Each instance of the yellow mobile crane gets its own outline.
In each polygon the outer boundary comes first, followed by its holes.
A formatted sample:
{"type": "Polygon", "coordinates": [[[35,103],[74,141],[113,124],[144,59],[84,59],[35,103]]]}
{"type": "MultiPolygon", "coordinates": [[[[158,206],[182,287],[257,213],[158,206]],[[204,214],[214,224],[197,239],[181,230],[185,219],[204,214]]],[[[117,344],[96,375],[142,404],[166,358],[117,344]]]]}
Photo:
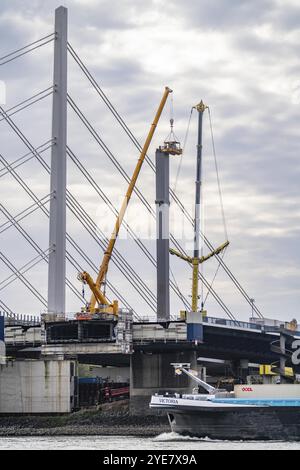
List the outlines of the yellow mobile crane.
{"type": "MultiPolygon", "coordinates": [[[[160,117],[163,110],[169,94],[173,91],[166,86],[164,93],[152,124],[138,160],[121,207],[120,211],[116,220],[114,228],[102,261],[96,281],[95,283],[91,276],[85,271],[78,274],[78,279],[89,286],[92,292],[92,295],[89,303],[86,308],[87,314],[102,313],[110,313],[118,316],[118,303],[116,300],[111,304],[101,290],[101,287],[105,280],[108,269],[109,262],[111,258],[113,251],[127,207],[133,192],[143,163],[160,117]],[[98,303],[98,308],[96,307],[96,303],[98,303]]],[[[86,318],[83,314],[82,318],[86,318]]],[[[80,318],[80,313],[77,317],[80,318]]]]}

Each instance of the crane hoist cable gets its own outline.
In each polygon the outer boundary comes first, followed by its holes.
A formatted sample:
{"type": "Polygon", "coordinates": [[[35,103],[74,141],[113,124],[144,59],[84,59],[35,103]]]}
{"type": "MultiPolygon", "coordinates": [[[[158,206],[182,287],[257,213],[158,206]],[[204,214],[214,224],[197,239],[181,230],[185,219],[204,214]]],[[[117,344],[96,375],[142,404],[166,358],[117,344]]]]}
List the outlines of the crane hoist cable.
{"type": "MultiPolygon", "coordinates": [[[[194,248],[193,257],[183,255],[182,253],[170,248],[170,253],[177,256],[191,264],[193,269],[192,284],[192,311],[197,313],[198,309],[199,287],[198,289],[199,279],[199,265],[201,268],[201,275],[203,278],[203,266],[203,262],[220,253],[228,246],[229,242],[227,241],[215,250],[213,250],[206,256],[204,256],[203,249],[203,243],[200,250],[200,232],[201,230],[200,223],[203,224],[204,217],[203,214],[203,200],[201,188],[203,176],[202,175],[202,138],[203,116],[205,111],[208,107],[202,101],[194,107],[198,113],[198,129],[197,152],[196,179],[195,184],[196,184],[195,195],[195,212],[194,235],[194,248]],[[200,204],[202,213],[200,216],[200,204]]],[[[204,286],[202,281],[201,286],[201,295],[202,305],[203,307],[204,291],[204,286]]]]}
{"type": "Polygon", "coordinates": [[[226,220],[224,207],[223,198],[220,180],[218,165],[216,152],[214,136],[212,121],[211,112],[210,107],[208,107],[208,112],[210,129],[212,146],[216,174],[220,203],[221,210],[224,228],[225,235],[225,239],[228,239],[227,225],[226,220]]]}
{"type": "MultiPolygon", "coordinates": [[[[225,239],[228,239],[228,234],[224,207],[223,198],[220,180],[218,165],[216,150],[214,138],[212,119],[210,107],[208,105],[207,109],[208,111],[211,140],[213,154],[215,170],[216,174],[219,198],[222,218],[224,231],[225,239]]],[[[218,263],[216,270],[209,287],[205,299],[202,294],[203,304],[204,306],[210,293],[217,276],[220,268],[224,259],[227,250],[227,246],[225,248],[221,255],[220,254],[220,259],[217,259],[218,263]]],[[[203,228],[202,232],[205,233],[203,228]]]]}
{"type": "MultiPolygon", "coordinates": [[[[224,208],[218,165],[215,145],[214,138],[212,120],[210,107],[208,106],[205,108],[208,110],[209,118],[209,123],[212,146],[213,153],[214,163],[216,174],[218,189],[223,224],[225,236],[226,241],[228,239],[228,235],[224,208]]],[[[224,258],[227,249],[227,245],[220,256],[222,257],[218,261],[218,265],[212,280],[209,284],[207,289],[207,293],[204,299],[204,282],[201,283],[201,289],[202,307],[205,304],[209,295],[224,258]]],[[[192,106],[189,118],[183,146],[183,150],[178,167],[174,188],[173,189],[174,193],[176,192],[177,184],[182,162],[182,156],[184,152],[188,137],[192,115],[194,108],[192,106]]],[[[201,231],[204,235],[205,232],[204,227],[204,200],[202,194],[201,203],[201,209],[202,215],[201,219],[202,223],[201,231]]],[[[205,263],[201,263],[201,278],[204,274],[203,268],[205,263]]],[[[201,258],[203,259],[204,255],[203,250],[203,243],[201,249],[201,258]]]]}
{"type": "MultiPolygon", "coordinates": [[[[116,161],[116,157],[112,154],[99,136],[97,132],[90,126],[86,118],[72,100],[70,100],[69,103],[75,112],[83,123],[87,128],[96,141],[101,147],[107,155],[114,163],[126,181],[128,182],[131,180],[122,167],[122,173],[120,170],[121,165],[116,161]]],[[[212,288],[212,294],[217,301],[221,307],[230,318],[234,319],[233,315],[228,308],[212,288]]],[[[155,213],[152,208],[139,190],[135,188],[138,197],[151,215],[155,218],[155,213]]],[[[179,251],[184,252],[183,248],[175,237],[170,232],[170,239],[174,245],[179,251]]],[[[186,216],[190,216],[185,210],[184,206],[179,202],[180,207],[186,216]]],[[[206,243],[209,244],[210,249],[214,251],[214,247],[213,247],[206,238],[206,243]]],[[[202,281],[208,286],[209,284],[207,280],[203,277],[202,281]]],[[[178,197],[174,193],[174,198],[178,197]]],[[[151,165],[152,163],[150,159],[151,165]]]]}
{"type": "Polygon", "coordinates": [[[170,111],[170,120],[173,120],[174,118],[174,94],[171,94],[170,101],[169,99],[170,111]]]}

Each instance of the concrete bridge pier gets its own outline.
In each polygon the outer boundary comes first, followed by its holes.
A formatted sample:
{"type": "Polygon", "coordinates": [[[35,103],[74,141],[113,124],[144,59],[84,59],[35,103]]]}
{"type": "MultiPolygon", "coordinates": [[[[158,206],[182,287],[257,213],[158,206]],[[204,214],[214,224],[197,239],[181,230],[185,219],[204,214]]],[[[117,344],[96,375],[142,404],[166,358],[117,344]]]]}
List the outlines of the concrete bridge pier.
{"type": "Polygon", "coordinates": [[[4,316],[1,316],[0,314],[0,365],[6,363],[6,351],[4,339],[4,327],[5,323],[4,316]]]}
{"type": "Polygon", "coordinates": [[[184,363],[190,363],[193,369],[197,371],[197,353],[194,351],[176,352],[156,353],[146,353],[138,351],[132,354],[130,366],[130,413],[134,415],[141,414],[157,414],[157,412],[149,408],[149,403],[152,394],[160,392],[168,392],[173,393],[177,392],[182,393],[190,393],[197,384],[184,374],[180,376],[175,375],[174,369],[171,363],[179,362],[184,363]]]}
{"type": "Polygon", "coordinates": [[[247,382],[247,377],[249,374],[249,360],[247,359],[238,359],[240,360],[235,360],[231,361],[231,366],[232,372],[236,379],[238,379],[240,383],[246,384],[247,382]]]}
{"type": "Polygon", "coordinates": [[[240,362],[240,377],[243,383],[247,383],[247,377],[249,374],[249,360],[247,359],[241,359],[240,362]]]}

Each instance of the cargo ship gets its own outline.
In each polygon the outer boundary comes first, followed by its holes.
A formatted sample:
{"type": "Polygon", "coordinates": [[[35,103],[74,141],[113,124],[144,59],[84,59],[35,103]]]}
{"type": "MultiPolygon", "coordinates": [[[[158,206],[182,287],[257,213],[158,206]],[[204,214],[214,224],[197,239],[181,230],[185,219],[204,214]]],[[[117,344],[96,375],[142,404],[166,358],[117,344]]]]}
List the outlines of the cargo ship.
{"type": "Polygon", "coordinates": [[[215,388],[198,378],[195,372],[190,369],[189,364],[172,364],[177,374],[185,373],[197,383],[198,387],[192,394],[166,393],[162,395],[156,394],[151,397],[150,408],[166,411],[172,431],[181,435],[222,440],[265,440],[300,441],[300,385],[296,384],[236,385],[233,392],[215,388]],[[208,393],[199,394],[199,386],[208,393]]]}

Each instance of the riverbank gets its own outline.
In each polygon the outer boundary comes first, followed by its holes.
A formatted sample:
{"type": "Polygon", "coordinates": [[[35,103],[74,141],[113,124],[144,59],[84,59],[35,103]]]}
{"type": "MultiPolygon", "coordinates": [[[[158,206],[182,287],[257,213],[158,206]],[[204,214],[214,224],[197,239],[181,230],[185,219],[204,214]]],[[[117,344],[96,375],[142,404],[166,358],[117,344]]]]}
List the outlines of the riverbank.
{"type": "Polygon", "coordinates": [[[121,405],[117,408],[103,408],[99,410],[87,411],[79,411],[69,415],[51,416],[37,416],[33,415],[19,416],[0,416],[0,436],[4,437],[15,436],[66,436],[107,435],[122,436],[120,435],[151,437],[170,431],[168,421],[166,416],[134,416],[129,414],[127,404],[121,405]]]}

